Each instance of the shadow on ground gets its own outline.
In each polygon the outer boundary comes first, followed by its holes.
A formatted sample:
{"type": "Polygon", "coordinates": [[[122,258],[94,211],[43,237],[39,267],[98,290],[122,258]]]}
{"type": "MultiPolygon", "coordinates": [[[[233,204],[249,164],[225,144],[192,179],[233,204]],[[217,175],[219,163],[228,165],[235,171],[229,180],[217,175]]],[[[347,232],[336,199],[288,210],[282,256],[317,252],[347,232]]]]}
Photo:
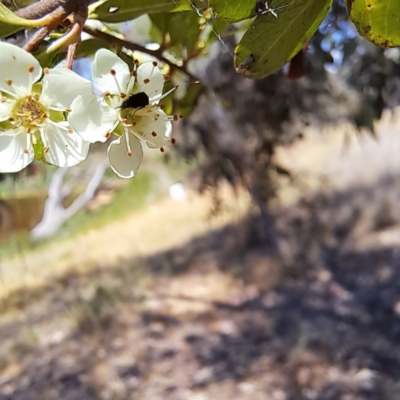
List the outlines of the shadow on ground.
{"type": "Polygon", "coordinates": [[[145,259],[123,260],[116,266],[101,265],[90,274],[69,274],[36,290],[23,290],[2,301],[2,314],[14,316],[0,325],[1,356],[0,395],[3,400],[76,399],[159,399],[390,400],[399,398],[400,352],[400,179],[387,177],[373,188],[357,188],[347,192],[314,195],[273,215],[278,239],[275,246],[263,241],[263,232],[273,229],[263,225],[259,217],[252,216],[239,223],[191,240],[182,246],[145,259]]]}

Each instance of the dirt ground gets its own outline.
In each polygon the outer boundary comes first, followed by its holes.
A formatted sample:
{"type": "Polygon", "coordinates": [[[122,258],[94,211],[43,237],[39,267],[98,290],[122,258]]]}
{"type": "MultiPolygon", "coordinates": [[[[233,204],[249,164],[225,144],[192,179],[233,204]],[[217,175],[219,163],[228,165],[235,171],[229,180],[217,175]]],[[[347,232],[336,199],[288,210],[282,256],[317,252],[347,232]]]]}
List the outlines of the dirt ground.
{"type": "MultiPolygon", "coordinates": [[[[263,217],[248,211],[248,199],[244,195],[235,200],[227,194],[226,209],[217,219],[207,219],[211,199],[192,194],[182,204],[166,199],[109,226],[20,259],[4,262],[2,266],[3,293],[0,306],[0,396],[2,400],[172,399],[177,400],[396,400],[400,398],[400,195],[400,175],[392,163],[369,181],[360,179],[356,169],[360,167],[359,159],[353,155],[354,164],[343,162],[339,167],[354,165],[354,180],[345,187],[338,184],[322,192],[311,192],[263,217]],[[272,233],[277,241],[263,240],[272,233]]],[[[391,137],[372,154],[383,156],[394,149],[391,137]]]]}

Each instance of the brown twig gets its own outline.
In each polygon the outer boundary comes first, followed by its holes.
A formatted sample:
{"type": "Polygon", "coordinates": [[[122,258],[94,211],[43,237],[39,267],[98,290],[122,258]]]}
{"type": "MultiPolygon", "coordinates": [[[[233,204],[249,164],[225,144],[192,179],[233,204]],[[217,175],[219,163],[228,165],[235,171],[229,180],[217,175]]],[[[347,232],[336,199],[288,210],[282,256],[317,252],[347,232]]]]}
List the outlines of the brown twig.
{"type": "Polygon", "coordinates": [[[198,82],[198,78],[197,78],[188,71],[185,66],[178,66],[170,61],[162,55],[162,51],[160,49],[156,50],[150,50],[140,45],[121,39],[103,32],[97,29],[91,27],[87,25],[85,25],[82,30],[88,34],[101,40],[106,43],[115,47],[119,49],[123,47],[133,51],[139,51],[148,54],[157,58],[161,61],[168,65],[172,70],[177,70],[185,74],[194,82],[198,82]]]}

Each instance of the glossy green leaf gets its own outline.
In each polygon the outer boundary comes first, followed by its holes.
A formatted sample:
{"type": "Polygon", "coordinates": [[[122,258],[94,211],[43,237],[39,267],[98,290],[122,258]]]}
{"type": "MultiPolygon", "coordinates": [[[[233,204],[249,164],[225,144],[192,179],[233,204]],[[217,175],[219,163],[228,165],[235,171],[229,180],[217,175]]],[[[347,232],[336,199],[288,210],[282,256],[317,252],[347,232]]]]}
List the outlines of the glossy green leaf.
{"type": "MultiPolygon", "coordinates": [[[[187,0],[102,0],[90,6],[89,13],[89,17],[93,19],[98,19],[104,22],[121,22],[134,19],[143,14],[188,11],[193,10],[191,3],[187,0]]],[[[200,0],[193,0],[192,2],[199,8],[205,8],[205,3],[200,0]]]]}
{"type": "Polygon", "coordinates": [[[11,11],[4,5],[0,3],[0,38],[3,38],[12,34],[24,28],[32,28],[37,27],[42,25],[41,20],[27,20],[19,17],[11,11]]]}
{"type": "Polygon", "coordinates": [[[255,8],[256,0],[229,0],[231,1],[223,0],[210,0],[210,4],[216,17],[231,22],[237,22],[255,16],[255,8]]]}
{"type": "Polygon", "coordinates": [[[331,0],[295,0],[291,3],[286,3],[270,1],[270,7],[276,10],[277,19],[270,13],[257,16],[247,31],[235,50],[235,66],[237,71],[248,77],[259,79],[275,72],[296,55],[299,50],[307,43],[327,14],[331,4],[331,0]],[[284,5],[289,5],[279,10],[284,5]]]}
{"type": "Polygon", "coordinates": [[[400,4],[399,0],[347,0],[345,3],[350,17],[356,26],[359,33],[367,39],[375,44],[384,48],[400,46],[400,4]]]}

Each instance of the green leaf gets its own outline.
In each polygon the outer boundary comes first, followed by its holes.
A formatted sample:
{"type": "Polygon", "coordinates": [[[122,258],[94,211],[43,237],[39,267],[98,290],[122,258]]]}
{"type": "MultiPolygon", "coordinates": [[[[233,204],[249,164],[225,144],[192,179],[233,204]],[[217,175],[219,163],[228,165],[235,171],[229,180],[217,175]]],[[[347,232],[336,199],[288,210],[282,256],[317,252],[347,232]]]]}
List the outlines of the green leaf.
{"type": "Polygon", "coordinates": [[[373,43],[384,48],[400,46],[400,4],[398,0],[346,0],[346,5],[348,13],[360,34],[373,43]]]}
{"type": "MultiPolygon", "coordinates": [[[[144,14],[187,11],[193,10],[191,3],[187,0],[102,0],[90,6],[89,13],[89,18],[98,19],[104,22],[121,22],[134,19],[144,14]]],[[[206,7],[204,2],[201,0],[193,0],[192,2],[200,9],[206,7]]]]}
{"type": "Polygon", "coordinates": [[[255,8],[256,0],[237,0],[233,1],[221,0],[210,0],[210,5],[214,12],[215,16],[229,22],[237,22],[255,16],[255,8]]]}
{"type": "Polygon", "coordinates": [[[328,12],[331,4],[331,0],[294,0],[291,4],[287,3],[288,7],[283,8],[279,10],[284,4],[270,1],[269,6],[277,11],[278,19],[271,14],[260,15],[256,17],[253,24],[249,28],[235,50],[235,66],[237,71],[248,77],[259,79],[271,74],[278,70],[287,62],[296,55],[301,48],[307,43],[318,27],[328,12]]]}
{"type": "Polygon", "coordinates": [[[12,34],[24,28],[32,28],[42,26],[42,22],[39,20],[28,20],[21,18],[8,9],[7,7],[0,3],[0,38],[3,38],[12,34]]]}
{"type": "Polygon", "coordinates": [[[189,53],[195,46],[200,35],[198,16],[195,12],[184,12],[180,13],[168,13],[152,14],[151,18],[154,24],[160,31],[164,35],[169,34],[170,38],[170,42],[168,46],[171,47],[178,45],[181,51],[183,46],[189,53]]]}

